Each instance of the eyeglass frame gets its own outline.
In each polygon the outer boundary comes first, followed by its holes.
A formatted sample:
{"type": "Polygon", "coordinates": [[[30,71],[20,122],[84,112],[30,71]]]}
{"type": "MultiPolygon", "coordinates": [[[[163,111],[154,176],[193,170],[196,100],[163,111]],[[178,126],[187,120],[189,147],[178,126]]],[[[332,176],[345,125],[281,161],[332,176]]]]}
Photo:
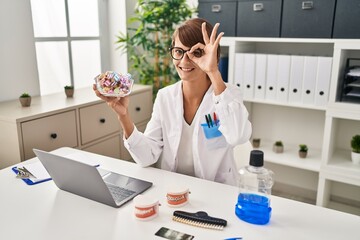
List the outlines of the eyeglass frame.
{"type": "MultiPolygon", "coordinates": [[[[182,60],[186,52],[190,51],[190,49],[186,50],[183,49],[179,47],[171,47],[169,48],[170,56],[173,58],[171,59],[178,60],[182,60]],[[173,49],[177,49],[182,51],[182,55],[181,58],[174,58],[173,53],[172,55],[172,51],[173,49]]],[[[200,57],[203,55],[204,50],[199,48],[194,51],[194,56],[199,58],[200,57]],[[196,51],[198,53],[195,53],[196,51]]]]}

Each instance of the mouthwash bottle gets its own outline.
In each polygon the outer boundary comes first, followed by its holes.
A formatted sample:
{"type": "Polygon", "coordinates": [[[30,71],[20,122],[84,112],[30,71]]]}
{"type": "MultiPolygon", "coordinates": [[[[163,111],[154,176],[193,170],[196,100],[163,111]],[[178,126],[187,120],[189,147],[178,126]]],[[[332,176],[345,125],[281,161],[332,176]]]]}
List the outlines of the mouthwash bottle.
{"type": "Polygon", "coordinates": [[[235,214],[241,219],[247,222],[260,225],[267,224],[270,219],[272,210],[270,206],[271,189],[274,182],[273,172],[263,167],[264,163],[264,155],[262,151],[258,150],[251,151],[249,165],[244,167],[239,170],[239,176],[238,181],[239,193],[236,206],[235,207],[235,214]]]}

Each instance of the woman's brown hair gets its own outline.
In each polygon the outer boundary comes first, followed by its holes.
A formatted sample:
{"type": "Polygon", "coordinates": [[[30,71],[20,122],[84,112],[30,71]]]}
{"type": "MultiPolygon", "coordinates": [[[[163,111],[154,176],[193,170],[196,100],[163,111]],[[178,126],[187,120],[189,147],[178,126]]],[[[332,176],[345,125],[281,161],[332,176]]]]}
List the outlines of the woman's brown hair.
{"type": "MultiPolygon", "coordinates": [[[[207,20],[200,18],[194,18],[184,22],[184,23],[177,28],[172,37],[172,47],[174,47],[175,42],[175,38],[178,36],[181,43],[190,48],[191,47],[198,43],[200,43],[205,44],[203,39],[202,30],[202,26],[201,26],[203,22],[206,22],[206,30],[209,37],[210,37],[213,27],[207,20]]],[[[219,62],[220,56],[220,44],[217,49],[217,62],[219,62]]]]}

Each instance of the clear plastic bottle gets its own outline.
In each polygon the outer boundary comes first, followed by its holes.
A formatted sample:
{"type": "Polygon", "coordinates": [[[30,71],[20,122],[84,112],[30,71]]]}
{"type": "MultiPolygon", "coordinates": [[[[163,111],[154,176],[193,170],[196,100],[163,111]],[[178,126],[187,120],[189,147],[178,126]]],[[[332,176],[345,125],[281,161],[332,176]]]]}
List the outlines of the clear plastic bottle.
{"type": "Polygon", "coordinates": [[[250,156],[249,166],[242,167],[239,171],[239,177],[238,181],[239,193],[236,206],[235,207],[235,214],[241,219],[247,222],[260,225],[267,224],[270,219],[272,210],[270,206],[271,189],[274,182],[274,175],[272,171],[263,167],[264,163],[264,155],[262,151],[258,150],[252,150],[250,156]]]}

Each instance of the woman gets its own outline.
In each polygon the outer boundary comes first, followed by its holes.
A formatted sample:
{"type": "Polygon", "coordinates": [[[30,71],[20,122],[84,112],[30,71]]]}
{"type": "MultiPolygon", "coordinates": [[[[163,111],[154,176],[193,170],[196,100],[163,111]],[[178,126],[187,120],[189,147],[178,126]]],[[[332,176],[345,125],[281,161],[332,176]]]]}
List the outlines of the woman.
{"type": "Polygon", "coordinates": [[[152,116],[144,133],[138,132],[128,112],[129,98],[111,98],[102,96],[94,87],[97,96],[106,101],[117,114],[124,133],[124,144],[131,154],[135,162],[145,167],[160,161],[160,168],[218,182],[234,185],[237,171],[233,154],[233,147],[246,142],[250,137],[252,129],[248,117],[248,113],[243,103],[240,91],[237,87],[225,84],[218,69],[218,64],[220,53],[219,43],[223,33],[215,36],[219,26],[218,22],[212,29],[211,24],[204,19],[196,18],[187,21],[174,32],[170,52],[175,67],[182,81],[159,90],[154,104],[152,116]],[[207,139],[204,132],[211,128],[210,119],[206,119],[205,114],[214,118],[214,114],[219,121],[216,125],[213,118],[213,127],[219,124],[220,136],[207,139]],[[205,123],[205,127],[200,126],[205,123]]]}

